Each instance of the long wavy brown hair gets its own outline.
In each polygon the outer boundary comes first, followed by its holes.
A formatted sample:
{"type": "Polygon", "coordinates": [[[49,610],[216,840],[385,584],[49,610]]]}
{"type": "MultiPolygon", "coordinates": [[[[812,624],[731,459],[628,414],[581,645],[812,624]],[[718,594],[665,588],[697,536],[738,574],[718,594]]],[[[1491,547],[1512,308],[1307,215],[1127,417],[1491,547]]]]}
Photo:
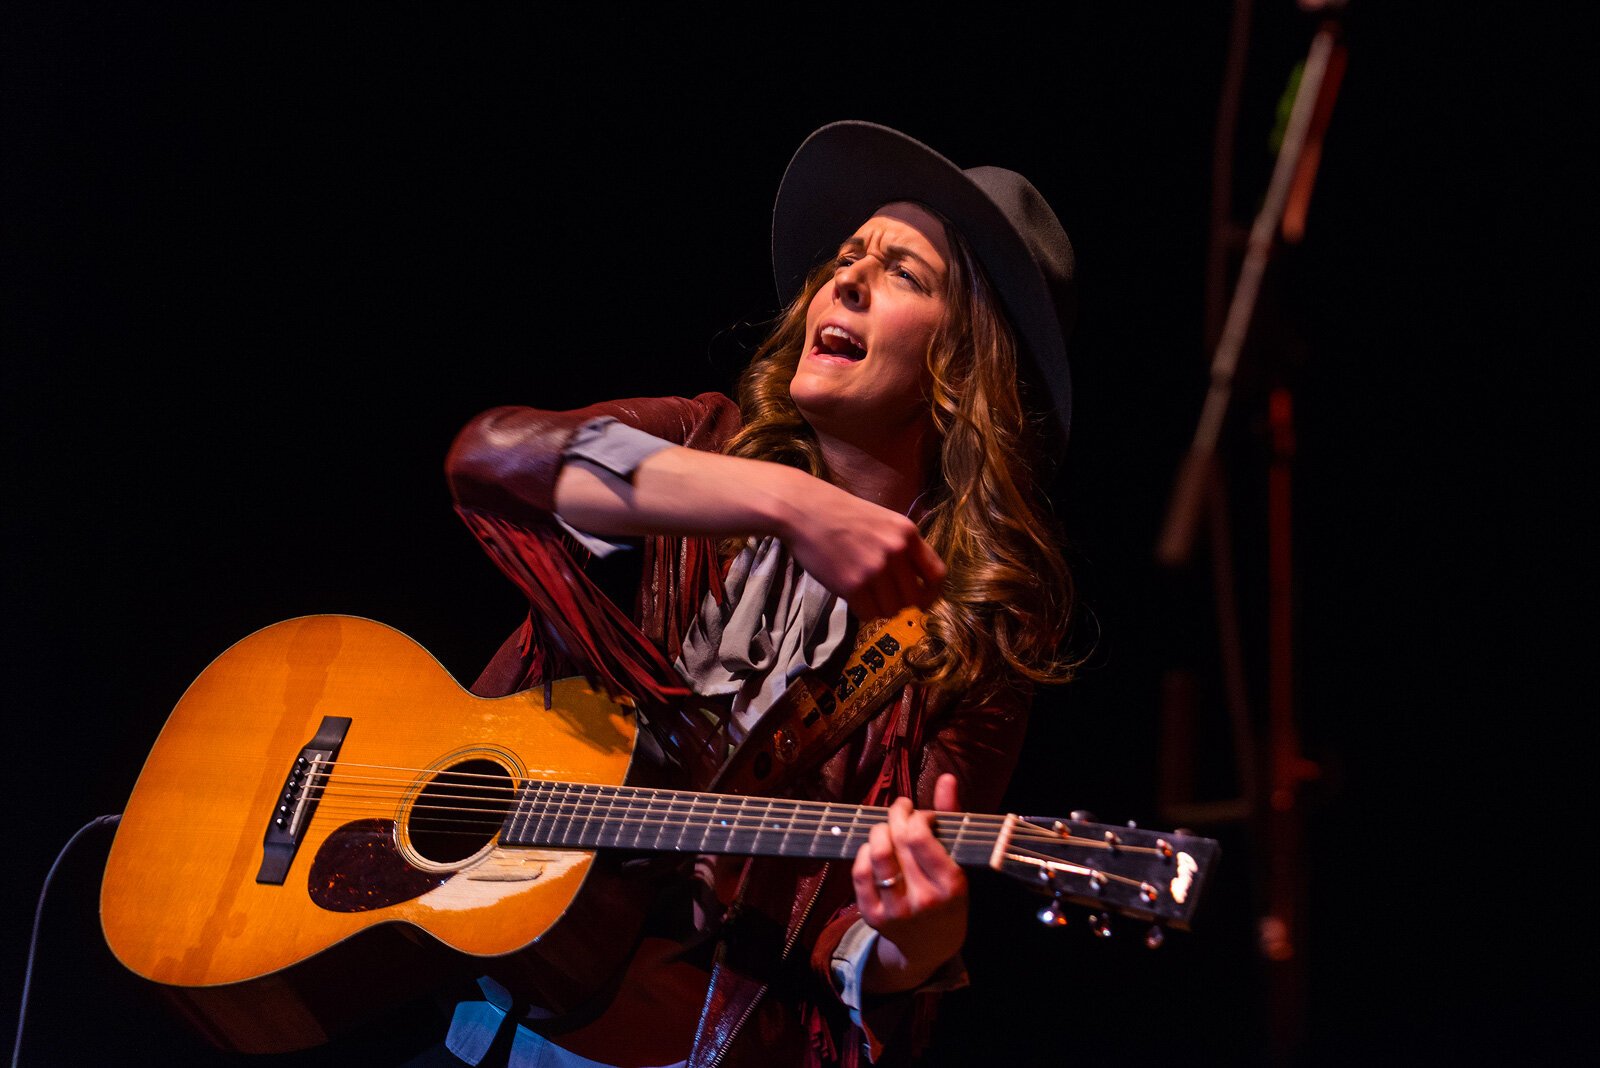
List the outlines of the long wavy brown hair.
{"type": "MultiPolygon", "coordinates": [[[[949,567],[943,596],[928,613],[928,638],[906,657],[918,679],[943,691],[985,700],[1005,690],[1069,680],[1078,663],[1064,651],[1074,592],[1071,577],[1061,550],[1059,530],[1039,484],[1046,467],[1044,419],[1031,417],[1020,392],[1019,345],[966,241],[945,222],[952,257],[946,276],[946,315],[927,349],[928,401],[938,437],[937,460],[921,498],[920,532],[949,567]]],[[[728,454],[789,464],[824,479],[830,478],[816,435],[790,397],[789,387],[803,350],[807,308],[817,292],[832,279],[836,266],[828,261],[815,269],[741,376],[737,393],[744,426],[723,448],[728,454]]]]}

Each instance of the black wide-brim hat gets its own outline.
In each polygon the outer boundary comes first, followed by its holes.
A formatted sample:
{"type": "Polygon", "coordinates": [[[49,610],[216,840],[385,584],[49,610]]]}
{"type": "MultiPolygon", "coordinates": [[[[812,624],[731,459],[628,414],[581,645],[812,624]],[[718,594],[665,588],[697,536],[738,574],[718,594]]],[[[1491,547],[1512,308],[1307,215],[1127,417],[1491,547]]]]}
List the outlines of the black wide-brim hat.
{"type": "Polygon", "coordinates": [[[838,121],[816,130],[798,149],[784,174],[774,208],[772,247],[774,274],[780,299],[787,303],[799,293],[812,268],[836,254],[841,243],[882,206],[893,201],[915,201],[939,213],[963,236],[984,271],[1050,400],[1063,444],[1070,425],[1072,389],[1066,348],[1075,313],[1074,252],[1063,226],[1043,196],[1025,177],[1008,169],[986,166],[963,169],[921,142],[890,128],[863,121],[838,121]]]}

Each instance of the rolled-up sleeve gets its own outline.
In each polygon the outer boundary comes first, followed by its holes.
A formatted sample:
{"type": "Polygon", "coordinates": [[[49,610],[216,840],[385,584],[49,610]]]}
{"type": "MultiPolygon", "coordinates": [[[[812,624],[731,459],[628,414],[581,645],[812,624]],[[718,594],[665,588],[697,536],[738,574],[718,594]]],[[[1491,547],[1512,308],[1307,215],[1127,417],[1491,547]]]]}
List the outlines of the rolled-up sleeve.
{"type": "MultiPolygon", "coordinates": [[[[562,453],[563,464],[576,462],[589,465],[629,481],[640,464],[661,450],[673,447],[673,443],[621,422],[611,416],[601,416],[583,423],[574,433],[562,453]]],[[[581,545],[597,556],[604,557],[621,548],[626,548],[628,543],[610,540],[575,528],[556,512],[556,518],[565,531],[581,545]]]]}
{"type": "MultiPolygon", "coordinates": [[[[846,931],[831,953],[831,973],[835,991],[848,1010],[852,1023],[862,1030],[871,1060],[876,1061],[885,1049],[886,1038],[896,1027],[904,1010],[904,1003],[885,998],[873,998],[863,990],[864,974],[880,937],[879,932],[858,918],[846,931]]],[[[918,987],[903,993],[907,995],[943,993],[967,987],[971,983],[962,958],[959,954],[943,965],[918,987]]]]}
{"type": "Polygon", "coordinates": [[[470,510],[493,513],[519,523],[535,522],[553,512],[555,487],[566,450],[579,430],[590,422],[605,417],[659,439],[692,448],[714,449],[739,427],[738,407],[724,395],[709,393],[693,398],[649,398],[608,402],[570,411],[553,411],[515,406],[496,407],[474,418],[457,434],[446,459],[446,475],[457,506],[470,510]]]}

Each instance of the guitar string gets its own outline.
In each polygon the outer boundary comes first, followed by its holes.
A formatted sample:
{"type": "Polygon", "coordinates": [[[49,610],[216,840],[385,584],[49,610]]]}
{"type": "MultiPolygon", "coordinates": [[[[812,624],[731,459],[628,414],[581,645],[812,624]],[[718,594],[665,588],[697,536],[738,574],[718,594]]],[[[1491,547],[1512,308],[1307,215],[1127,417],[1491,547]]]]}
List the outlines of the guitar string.
{"type": "MultiPolygon", "coordinates": [[[[579,822],[587,826],[598,822],[601,833],[610,825],[636,825],[681,830],[699,829],[704,832],[811,833],[841,825],[841,821],[810,816],[752,815],[717,811],[721,802],[709,807],[703,802],[691,803],[691,812],[673,812],[657,812],[647,809],[643,815],[615,816],[615,800],[626,795],[612,794],[579,802],[565,801],[542,805],[542,813],[551,818],[579,822]],[[607,813],[599,812],[603,802],[607,813]]],[[[430,804],[411,806],[409,826],[457,823],[487,831],[502,828],[510,806],[489,808],[430,804]],[[485,820],[455,819],[437,814],[450,812],[491,817],[485,820]]],[[[1028,823],[1014,824],[1013,840],[1028,840],[1055,844],[1066,843],[1084,848],[1152,855],[1164,852],[1161,848],[1120,842],[1116,847],[1097,839],[1077,836],[1064,837],[1028,823]],[[1035,833],[1014,833],[1031,828],[1035,833]]],[[[393,796],[336,793],[332,811],[360,814],[371,810],[352,806],[352,802],[364,799],[391,801],[393,796]]],[[[957,826],[935,830],[936,837],[955,845],[988,845],[994,837],[980,838],[974,844],[960,841],[966,832],[978,837],[983,831],[957,826]]],[[[874,823],[887,822],[887,809],[862,808],[862,814],[874,816],[874,823]]],[[[735,799],[739,795],[712,795],[735,799]]],[[[474,833],[464,830],[439,833],[474,833]]],[[[984,814],[961,814],[983,818],[984,814]]],[[[844,839],[854,839],[845,831],[844,839]]],[[[783,799],[772,799],[778,805],[783,799]]],[[[588,784],[556,784],[568,786],[588,784]]]]}
{"type": "MultiPolygon", "coordinates": [[[[618,797],[631,797],[652,805],[664,801],[670,807],[678,805],[701,806],[743,802],[748,795],[719,794],[651,788],[582,783],[526,778],[518,785],[474,787],[469,783],[451,783],[451,788],[471,788],[503,791],[514,794],[525,787],[543,784],[569,792],[574,788],[590,787],[602,791],[614,791],[609,797],[613,803],[618,797]]],[[[333,768],[356,767],[428,774],[432,769],[408,768],[398,766],[347,762],[324,762],[317,767],[322,776],[324,794],[332,791],[331,777],[333,768]]],[[[1079,843],[1105,845],[1097,839],[1074,836],[1065,839],[1060,833],[1024,821],[1015,824],[1016,832],[1047,841],[1070,840],[1079,843]]],[[[760,798],[775,804],[795,806],[799,809],[855,808],[841,803],[807,801],[796,799],[760,798]]],[[[341,781],[349,779],[402,789],[414,787],[416,779],[385,779],[369,776],[341,776],[341,781]]],[[[436,778],[485,778],[505,782],[510,777],[503,774],[458,772],[444,770],[433,773],[436,778]]],[[[998,814],[964,813],[975,821],[983,823],[1003,823],[1007,817],[998,814]]],[[[872,809],[862,805],[863,811],[887,812],[887,808],[872,809]]],[[[458,798],[462,795],[433,795],[458,798]]]]}
{"type": "MultiPolygon", "coordinates": [[[[761,827],[781,815],[787,823],[820,828],[839,821],[826,818],[826,807],[845,808],[844,804],[761,798],[783,809],[773,817],[722,812],[722,804],[738,805],[742,795],[692,795],[685,797],[650,795],[637,788],[619,788],[590,784],[553,782],[548,785],[569,792],[571,788],[590,786],[608,792],[578,800],[540,799],[560,816],[593,819],[603,804],[610,811],[619,800],[647,805],[645,823],[654,820],[665,823],[679,817],[719,819],[719,826],[731,825],[761,827]],[[659,805],[665,805],[665,811],[656,810],[659,805]]],[[[465,812],[489,814],[503,813],[506,808],[439,804],[435,801],[476,801],[508,806],[516,803],[513,787],[496,787],[512,797],[478,796],[432,792],[428,803],[412,805],[412,810],[465,812]]],[[[1067,838],[1028,822],[1014,825],[1019,835],[1045,841],[1071,841],[1086,845],[1105,845],[1097,840],[1078,836],[1067,838]]],[[[403,800],[391,794],[365,793],[324,782],[320,796],[337,800],[403,800]]],[[[977,813],[962,813],[975,823],[1002,824],[1006,817],[977,813]]],[[[415,783],[397,780],[387,781],[367,779],[368,783],[403,790],[415,783]]],[[[887,821],[887,807],[864,810],[883,814],[876,822],[887,821]]],[[[525,780],[525,785],[538,786],[547,780],[525,780]]]]}
{"type": "MultiPolygon", "coordinates": [[[[430,817],[422,821],[411,820],[408,825],[414,831],[418,829],[417,825],[420,821],[429,834],[455,834],[482,837],[482,831],[499,829],[504,821],[488,823],[451,819],[440,817],[430,817]],[[464,823],[479,828],[477,832],[436,827],[437,824],[464,823]]],[[[1058,858],[1032,850],[1018,847],[1006,850],[1005,858],[1019,862],[1033,861],[1043,870],[1048,870],[1051,865],[1060,862],[1058,858]]],[[[850,852],[866,842],[866,836],[848,832],[836,838],[825,838],[820,840],[839,849],[840,859],[847,858],[850,852]]],[[[1095,869],[1103,881],[1138,887],[1144,885],[1143,880],[1100,869],[1095,869]]],[[[558,848],[607,848],[607,843],[574,843],[552,841],[536,845],[558,848]]],[[[953,855],[962,844],[980,846],[985,854],[989,843],[982,841],[962,843],[959,829],[947,843],[953,855]]],[[[638,821],[616,819],[608,822],[608,826],[638,821]]],[[[1136,848],[1129,852],[1153,852],[1136,848]]],[[[1086,840],[1082,844],[1091,845],[1098,844],[1086,840]]],[[[707,848],[706,843],[702,842],[700,848],[707,848]]]]}
{"type": "MultiPolygon", "coordinates": [[[[475,787],[470,783],[451,783],[452,788],[474,788],[515,794],[525,786],[546,782],[566,790],[591,786],[599,790],[617,791],[607,798],[608,810],[619,797],[642,798],[647,794],[646,803],[653,804],[660,795],[672,795],[669,806],[681,803],[720,806],[723,799],[739,800],[747,796],[676,791],[602,784],[570,783],[554,780],[524,779],[521,786],[513,784],[507,774],[460,772],[444,769],[435,773],[435,778],[493,779],[497,784],[475,787]]],[[[1070,841],[1081,845],[1160,852],[1159,847],[1141,847],[1121,842],[1115,847],[1098,839],[1061,833],[1025,821],[1014,824],[1014,834],[1048,842],[1070,841]]],[[[317,768],[324,776],[325,791],[334,767],[356,767],[426,773],[427,769],[418,769],[387,765],[351,762],[325,762],[317,768]]],[[[416,780],[384,779],[372,776],[345,776],[340,781],[360,781],[399,788],[413,786],[416,780]]],[[[980,823],[1003,823],[1006,817],[1002,815],[978,813],[961,814],[980,823]]],[[[775,803],[826,808],[835,803],[799,801],[792,799],[764,799],[775,803]]],[[[450,800],[485,800],[480,798],[433,793],[432,797],[450,800]]],[[[449,806],[412,806],[447,810],[449,806]]]]}
{"type": "MultiPolygon", "coordinates": [[[[1032,861],[1044,872],[1052,865],[1059,862],[1059,858],[1018,846],[1006,851],[1006,858],[1018,862],[1032,861]]],[[[431,817],[424,822],[429,833],[469,835],[474,832],[434,828],[435,824],[457,822],[476,826],[480,830],[473,836],[481,837],[484,830],[494,830],[504,826],[502,821],[487,824],[473,821],[454,821],[438,817],[431,817]]],[[[857,830],[837,837],[819,839],[838,849],[840,858],[847,858],[850,852],[858,847],[857,830]]],[[[1102,881],[1113,882],[1131,887],[1142,887],[1145,881],[1110,871],[1096,869],[1102,881]]],[[[607,842],[574,843],[555,840],[535,844],[559,847],[584,847],[605,848],[607,842]]],[[[958,828],[955,834],[941,837],[950,839],[947,844],[954,854],[961,845],[961,832],[958,828]]],[[[623,818],[610,820],[607,827],[614,829],[621,824],[644,821],[623,818]]],[[[1141,847],[1130,847],[1127,852],[1152,853],[1157,850],[1141,847]]],[[[1083,846],[1104,846],[1092,840],[1078,839],[1083,846]]],[[[988,843],[981,841],[964,844],[986,847],[988,843]]],[[[556,812],[554,818],[565,818],[566,813],[556,812]]],[[[409,825],[416,831],[418,821],[412,820],[409,825]]],[[[729,833],[748,828],[731,827],[729,833]]],[[[707,848],[708,842],[703,838],[700,848],[707,848]]],[[[766,828],[769,834],[781,828],[766,828]]],[[[861,835],[858,842],[864,843],[867,836],[861,835]]],[[[614,837],[612,847],[621,844],[614,837]]],[[[725,828],[707,828],[714,831],[725,828]]]]}
{"type": "MultiPolygon", "coordinates": [[[[1013,852],[1008,850],[1006,855],[1012,859],[1030,859],[1046,864],[1054,862],[1058,859],[1026,849],[1019,849],[1013,852]]],[[[1112,881],[1132,886],[1142,886],[1145,881],[1098,869],[1093,869],[1104,881],[1112,881]]]]}
{"type": "MultiPolygon", "coordinates": [[[[619,817],[615,821],[683,828],[693,824],[685,821],[715,819],[719,823],[706,829],[777,829],[766,824],[779,822],[776,817],[753,817],[744,813],[722,813],[722,801],[667,799],[665,812],[657,811],[654,806],[663,802],[632,791],[620,792],[613,792],[583,799],[583,803],[567,800],[542,799],[548,812],[559,818],[593,820],[597,818],[605,823],[606,817],[598,814],[602,803],[610,813],[620,798],[631,807],[638,801],[647,805],[644,817],[619,817]]],[[[1099,839],[1058,833],[1028,822],[1015,823],[1013,837],[1051,843],[1069,842],[1086,848],[1113,849],[1144,853],[1163,852],[1159,847],[1120,842],[1114,846],[1099,839]]],[[[497,817],[482,826],[499,826],[511,802],[507,799],[483,798],[435,793],[429,796],[441,800],[496,801],[496,807],[429,804],[412,805],[411,811],[473,813],[497,817]]],[[[838,822],[821,815],[804,814],[805,806],[828,808],[830,803],[771,799],[774,805],[784,806],[784,831],[813,830],[838,822]]],[[[342,802],[349,799],[394,800],[393,796],[324,788],[323,796],[331,796],[342,802]]],[[[963,812],[969,820],[992,825],[1003,822],[1006,817],[963,812]]],[[[553,783],[570,793],[571,788],[592,785],[553,783]]],[[[740,795],[704,795],[736,802],[740,795]]],[[[884,814],[877,822],[885,822],[887,809],[874,810],[884,814]]]]}
{"type": "MultiPolygon", "coordinates": [[[[753,817],[744,811],[750,799],[743,795],[699,794],[693,792],[531,779],[518,784],[506,774],[459,772],[444,769],[435,773],[434,779],[489,779],[491,783],[452,782],[445,785],[452,789],[473,789],[478,795],[431,793],[433,800],[462,800],[491,803],[492,807],[429,804],[412,806],[410,826],[433,833],[466,835],[504,828],[508,811],[538,800],[542,819],[567,820],[566,834],[570,834],[574,820],[587,827],[598,818],[600,834],[631,824],[681,830],[693,828],[698,817],[704,843],[709,833],[806,833],[831,825],[836,837],[819,839],[841,847],[841,855],[855,844],[858,820],[865,814],[877,822],[886,822],[889,809],[787,799],[765,799],[765,812],[753,817]],[[840,822],[826,817],[834,806],[851,813],[851,832],[840,833],[840,822]],[[625,800],[630,814],[636,802],[646,805],[645,816],[615,816],[617,801],[625,800]],[[491,817],[487,820],[456,819],[436,814],[444,811],[491,817]],[[543,787],[548,797],[516,797],[543,787]],[[478,830],[452,830],[447,824],[463,824],[478,830]],[[731,815],[720,810],[725,803],[737,807],[731,815]],[[655,804],[665,803],[667,813],[654,812],[655,804]],[[778,805],[784,818],[775,818],[771,809],[778,805]],[[599,815],[602,802],[607,812],[599,815]]],[[[1024,839],[1143,854],[1163,853],[1166,849],[1109,842],[1047,830],[1025,821],[1013,823],[1013,840],[1024,839]]],[[[320,797],[335,796],[334,809],[362,799],[393,800],[392,794],[364,794],[335,788],[332,779],[335,762],[326,762],[313,772],[320,797]]],[[[964,812],[962,822],[950,833],[938,835],[955,851],[973,818],[986,823],[1004,822],[1007,817],[964,812]]],[[[1037,862],[1043,872],[1057,859],[1019,845],[1006,853],[1009,860],[1037,862]]],[[[345,778],[397,789],[414,788],[416,781],[347,774],[345,778]]],[[[1141,887],[1142,881],[1112,872],[1099,871],[1102,881],[1141,887]]],[[[352,763],[346,766],[423,771],[352,763]]]]}
{"type": "MultiPolygon", "coordinates": [[[[597,814],[601,806],[570,806],[542,806],[542,812],[552,819],[598,826],[600,834],[608,828],[636,825],[639,829],[654,827],[664,830],[700,830],[704,833],[799,833],[816,836],[822,828],[839,824],[833,820],[781,820],[723,819],[714,814],[698,814],[700,819],[683,819],[682,814],[608,815],[597,814]]],[[[410,827],[434,828],[447,823],[458,823],[475,830],[439,831],[463,835],[498,830],[504,826],[509,809],[485,809],[469,806],[441,806],[411,806],[410,827]],[[477,815],[491,819],[452,819],[441,812],[477,815]]],[[[950,844],[987,847],[994,842],[994,836],[958,827],[933,830],[935,837],[950,844]],[[971,841],[963,841],[963,836],[970,836],[971,841]]],[[[1068,838],[1044,833],[1040,835],[1013,835],[1013,841],[1037,841],[1041,843],[1062,844],[1109,852],[1113,847],[1092,838],[1068,838]]],[[[1164,852],[1160,847],[1124,843],[1116,848],[1129,854],[1154,855],[1164,852]]],[[[371,809],[334,803],[333,811],[360,814],[371,809]]],[[[855,839],[849,830],[829,838],[855,839]]]]}

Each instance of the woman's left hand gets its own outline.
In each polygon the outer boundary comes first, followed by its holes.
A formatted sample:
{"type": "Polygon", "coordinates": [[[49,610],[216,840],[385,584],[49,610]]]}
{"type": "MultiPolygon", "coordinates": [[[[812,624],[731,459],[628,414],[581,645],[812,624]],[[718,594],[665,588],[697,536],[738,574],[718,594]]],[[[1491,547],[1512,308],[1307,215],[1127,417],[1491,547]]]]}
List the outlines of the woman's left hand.
{"type": "MultiPolygon", "coordinates": [[[[910,798],[901,797],[891,805],[887,823],[875,826],[856,856],[851,875],[862,919],[881,934],[862,981],[870,993],[889,993],[917,988],[960,950],[966,935],[968,916],[968,887],[965,875],[933,833],[934,812],[914,810],[910,798]]],[[[946,772],[935,784],[935,810],[959,811],[956,777],[946,772]]]]}

